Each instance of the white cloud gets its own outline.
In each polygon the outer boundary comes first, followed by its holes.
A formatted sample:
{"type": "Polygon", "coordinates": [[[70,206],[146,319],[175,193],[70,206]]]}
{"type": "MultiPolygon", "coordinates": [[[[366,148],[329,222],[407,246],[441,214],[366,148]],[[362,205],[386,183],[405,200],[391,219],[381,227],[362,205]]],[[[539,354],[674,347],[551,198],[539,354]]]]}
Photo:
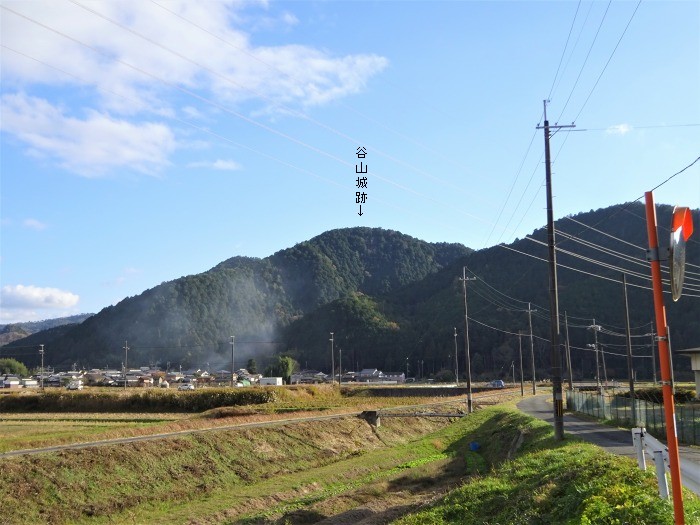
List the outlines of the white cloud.
{"type": "Polygon", "coordinates": [[[14,309],[67,309],[76,306],[79,300],[79,296],[70,292],[54,288],[44,288],[31,285],[27,286],[21,285],[5,285],[0,290],[0,303],[2,303],[3,309],[7,308],[14,309]]]}
{"type": "Polygon", "coordinates": [[[289,12],[285,12],[282,16],[282,21],[286,24],[291,26],[293,25],[297,25],[299,22],[298,18],[293,14],[289,12]]]}
{"type": "Polygon", "coordinates": [[[182,108],[182,112],[188,117],[192,119],[201,119],[205,118],[205,116],[201,111],[194,107],[190,106],[186,106],[182,108]]]}
{"type": "Polygon", "coordinates": [[[168,98],[162,95],[174,91],[158,79],[207,96],[223,97],[229,101],[255,100],[267,106],[276,102],[301,106],[318,105],[362,90],[370,78],[384,69],[388,63],[386,58],[371,54],[334,56],[331,52],[304,45],[256,46],[250,39],[258,23],[273,16],[288,28],[300,22],[295,14],[287,10],[272,15],[266,3],[254,4],[229,0],[213,2],[170,1],[166,3],[123,0],[86,2],[87,10],[74,4],[49,1],[18,2],[8,0],[2,4],[26,18],[5,10],[0,21],[4,45],[77,76],[82,80],[68,77],[10,51],[2,53],[3,83],[20,87],[35,83],[96,88],[103,108],[129,115],[144,111],[165,114],[168,98]],[[58,32],[31,22],[28,17],[58,32]],[[124,94],[128,100],[115,96],[113,92],[124,94]],[[99,15],[115,20],[117,26],[99,15]]]}
{"type": "Polygon", "coordinates": [[[52,105],[46,100],[18,93],[3,95],[1,102],[3,118],[1,123],[3,131],[13,134],[28,146],[31,154],[54,159],[61,165],[86,177],[98,176],[111,168],[125,166],[144,173],[152,173],[169,162],[167,157],[176,147],[175,137],[169,128],[161,124],[149,122],[135,123],[112,118],[107,114],[89,111],[87,118],[83,119],[67,116],[64,111],[52,105]]]}
{"type": "Polygon", "coordinates": [[[23,221],[23,225],[27,228],[32,229],[39,231],[41,231],[47,228],[46,224],[41,222],[38,220],[32,218],[28,218],[23,221]]]}
{"type": "Polygon", "coordinates": [[[214,161],[207,161],[195,162],[188,164],[188,168],[207,168],[225,171],[236,171],[241,169],[241,165],[232,160],[218,159],[214,161]]]}
{"type": "Polygon", "coordinates": [[[630,132],[634,128],[628,124],[619,124],[617,125],[611,126],[607,128],[606,133],[609,134],[624,135],[630,132]]]}

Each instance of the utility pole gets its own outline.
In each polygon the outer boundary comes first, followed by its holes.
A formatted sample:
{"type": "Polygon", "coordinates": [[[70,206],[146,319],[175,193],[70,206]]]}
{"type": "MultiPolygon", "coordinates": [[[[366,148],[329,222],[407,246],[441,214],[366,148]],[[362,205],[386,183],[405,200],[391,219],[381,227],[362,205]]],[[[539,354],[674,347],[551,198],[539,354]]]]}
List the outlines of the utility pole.
{"type": "Polygon", "coordinates": [[[342,384],[342,348],[339,347],[339,372],[338,376],[339,382],[339,386],[343,385],[342,384]]]}
{"type": "Polygon", "coordinates": [[[472,395],[471,374],[470,350],[468,316],[467,295],[467,281],[477,280],[474,278],[466,278],[466,267],[463,267],[463,277],[460,279],[463,284],[464,305],[465,311],[465,332],[464,336],[465,342],[466,370],[467,368],[467,387],[468,391],[467,396],[467,405],[468,413],[472,413],[473,409],[472,395]]]}
{"type": "Polygon", "coordinates": [[[536,393],[536,386],[535,367],[534,344],[531,315],[532,311],[531,307],[531,303],[528,303],[528,309],[529,331],[530,336],[531,358],[532,380],[532,394],[535,395],[536,393]]]}
{"type": "Polygon", "coordinates": [[[600,368],[599,361],[598,348],[597,333],[601,328],[600,326],[595,324],[595,319],[593,319],[593,324],[587,328],[593,331],[594,337],[594,342],[593,347],[595,352],[596,368],[596,372],[597,390],[600,395],[602,391],[600,377],[600,368]]]}
{"type": "Polygon", "coordinates": [[[635,408],[636,402],[635,397],[633,368],[632,359],[633,359],[632,350],[631,329],[630,325],[626,278],[626,274],[622,273],[624,301],[626,328],[626,337],[627,355],[628,375],[632,416],[632,426],[636,428],[636,412],[635,408]]]}
{"type": "Polygon", "coordinates": [[[568,371],[569,381],[569,390],[573,390],[573,378],[571,356],[570,349],[570,345],[568,325],[568,320],[567,313],[565,310],[565,334],[566,338],[565,343],[566,358],[568,371]]]}
{"type": "Polygon", "coordinates": [[[44,344],[40,344],[40,348],[39,352],[41,357],[40,381],[41,385],[41,389],[43,392],[44,388],[44,344]]]}
{"type": "Polygon", "coordinates": [[[331,352],[331,381],[333,385],[335,382],[335,377],[334,356],[334,332],[330,332],[331,352]]]}
{"type": "Polygon", "coordinates": [[[538,129],[544,129],[546,180],[547,225],[549,264],[550,320],[550,347],[553,393],[555,440],[564,440],[562,382],[561,359],[559,343],[560,330],[559,325],[559,313],[557,279],[555,240],[555,230],[553,214],[553,206],[550,147],[550,129],[574,128],[574,124],[562,126],[550,126],[546,115],[547,100],[544,100],[544,127],[538,129]]]}
{"type": "Polygon", "coordinates": [[[456,386],[459,386],[458,371],[458,357],[457,336],[457,330],[455,326],[454,329],[454,334],[455,356],[455,368],[456,386]]]}
{"type": "Polygon", "coordinates": [[[126,390],[127,386],[127,382],[128,362],[128,354],[129,346],[128,348],[128,343],[125,339],[125,344],[124,348],[125,352],[124,371],[124,389],[126,390]]]}
{"type": "Polygon", "coordinates": [[[233,365],[233,354],[234,348],[236,341],[236,336],[232,334],[231,339],[231,388],[233,388],[233,373],[235,369],[233,365]]]}
{"type": "Polygon", "coordinates": [[[520,373],[520,379],[521,397],[524,397],[524,386],[523,363],[522,350],[521,337],[521,333],[519,330],[518,334],[519,348],[520,373]]]}

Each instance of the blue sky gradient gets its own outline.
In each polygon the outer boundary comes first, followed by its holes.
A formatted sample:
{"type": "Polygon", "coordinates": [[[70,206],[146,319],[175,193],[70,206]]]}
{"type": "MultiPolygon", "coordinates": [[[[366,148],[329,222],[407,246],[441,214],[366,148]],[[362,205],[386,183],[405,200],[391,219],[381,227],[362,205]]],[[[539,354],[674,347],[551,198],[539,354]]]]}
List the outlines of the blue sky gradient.
{"type": "MultiPolygon", "coordinates": [[[[635,200],[700,156],[700,3],[662,1],[412,2],[282,2],[72,1],[30,2],[0,1],[1,44],[1,322],[30,321],[101,309],[165,281],[206,270],[234,255],[264,257],[333,228],[361,226],[390,228],[429,241],[457,242],[478,249],[527,235],[545,223],[543,136],[537,129],[547,97],[549,123],[576,124],[575,131],[553,135],[555,217],[635,200]],[[356,199],[356,148],[367,147],[368,197],[361,217],[356,199]]],[[[700,208],[700,162],[656,190],[656,202],[700,208]]]]}

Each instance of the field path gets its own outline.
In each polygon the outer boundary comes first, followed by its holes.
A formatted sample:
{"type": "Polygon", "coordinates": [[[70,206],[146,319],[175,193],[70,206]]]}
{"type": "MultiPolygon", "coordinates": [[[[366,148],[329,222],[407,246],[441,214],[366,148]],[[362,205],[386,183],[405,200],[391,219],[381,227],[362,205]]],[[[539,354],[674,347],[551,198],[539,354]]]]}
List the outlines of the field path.
{"type": "Polygon", "coordinates": [[[361,412],[344,412],[330,415],[318,416],[311,416],[242,423],[227,425],[214,426],[206,428],[190,429],[170,432],[129,437],[108,439],[95,441],[60,445],[31,449],[27,449],[10,451],[0,454],[0,458],[16,456],[58,452],[66,450],[121,444],[179,437],[185,435],[205,432],[222,431],[245,428],[251,428],[290,424],[295,423],[313,421],[319,421],[336,418],[358,416],[361,412]]]}

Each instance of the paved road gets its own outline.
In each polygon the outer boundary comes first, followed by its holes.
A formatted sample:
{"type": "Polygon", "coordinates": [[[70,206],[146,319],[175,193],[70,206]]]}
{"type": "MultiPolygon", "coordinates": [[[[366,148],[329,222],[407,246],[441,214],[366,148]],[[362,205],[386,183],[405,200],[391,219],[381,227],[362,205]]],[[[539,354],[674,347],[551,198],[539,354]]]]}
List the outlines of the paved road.
{"type": "MultiPolygon", "coordinates": [[[[570,434],[597,445],[614,454],[630,457],[636,461],[636,454],[632,442],[631,430],[623,430],[598,423],[581,419],[567,412],[564,416],[564,426],[565,434],[570,434]]],[[[520,410],[532,416],[553,424],[553,407],[551,401],[551,395],[541,395],[525,398],[516,405],[520,410]]],[[[700,449],[680,445],[679,450],[681,459],[682,481],[683,485],[700,496],[700,484],[692,481],[689,474],[684,476],[683,472],[700,471],[700,449]]],[[[647,468],[653,468],[653,462],[647,457],[647,468]]]]}

